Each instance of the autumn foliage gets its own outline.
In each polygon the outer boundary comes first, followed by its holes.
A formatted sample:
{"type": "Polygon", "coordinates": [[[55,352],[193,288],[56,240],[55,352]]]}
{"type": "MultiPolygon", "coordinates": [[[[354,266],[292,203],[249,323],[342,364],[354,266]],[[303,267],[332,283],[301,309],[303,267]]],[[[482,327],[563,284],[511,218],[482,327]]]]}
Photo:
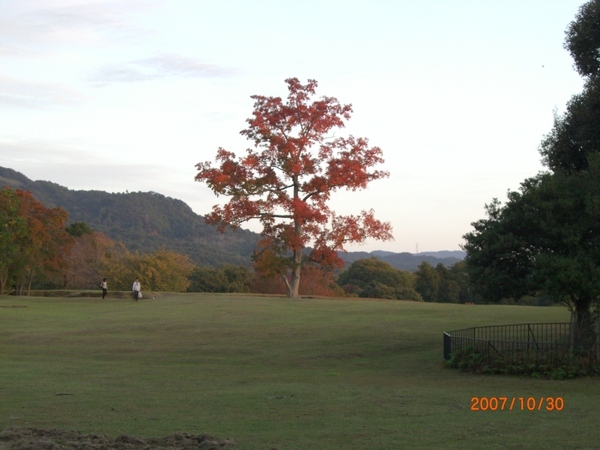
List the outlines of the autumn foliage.
{"type": "Polygon", "coordinates": [[[189,277],[194,267],[188,256],[167,250],[163,248],[151,253],[130,252],[122,243],[111,240],[102,233],[92,231],[75,238],[73,247],[67,260],[68,264],[64,276],[64,288],[79,289],[97,289],[101,278],[108,278],[109,291],[115,290],[126,291],[130,290],[133,279],[138,278],[141,282],[144,290],[182,292],[188,288],[190,282],[189,277]]]}
{"type": "Polygon", "coordinates": [[[116,266],[106,267],[106,272],[114,281],[115,285],[124,289],[130,289],[133,279],[137,278],[141,281],[143,290],[178,292],[185,292],[190,283],[189,277],[194,267],[188,256],[164,249],[159,249],[152,253],[126,252],[121,259],[115,262],[116,266]]]}
{"type": "Polygon", "coordinates": [[[252,117],[247,120],[248,127],[240,132],[255,146],[240,157],[222,148],[217,151],[215,166],[210,162],[198,163],[196,180],[205,183],[215,194],[229,196],[229,201],[223,206],[216,205],[206,220],[224,230],[227,226],[238,227],[248,220],[257,219],[262,225],[262,243],[255,257],[255,269],[266,275],[277,273],[285,284],[289,297],[298,296],[303,258],[330,267],[342,266],[336,252],[343,251],[346,244],[363,242],[367,238],[387,240],[392,238],[390,224],[375,219],[373,211],[363,211],[356,215],[340,216],[329,207],[332,193],[342,189],[354,191],[366,188],[369,182],[388,176],[387,172],[373,168],[383,163],[381,148],[369,146],[367,138],[343,137],[330,137],[333,131],[343,128],[352,111],[351,105],[342,105],[333,97],[314,98],[317,85],[315,79],[303,84],[296,78],[286,79],[288,94],[286,102],[279,97],[251,96],[255,101],[252,117]],[[305,256],[306,247],[313,249],[305,256]]]}
{"type": "Polygon", "coordinates": [[[0,190],[0,294],[4,293],[8,283],[21,292],[30,290],[32,281],[36,275],[60,273],[66,265],[66,258],[69,253],[72,241],[65,229],[68,214],[63,208],[48,208],[33,198],[28,191],[5,189],[0,190]]]}
{"type": "Polygon", "coordinates": [[[30,192],[5,188],[0,191],[0,295],[9,290],[19,295],[29,294],[33,284],[47,288],[80,289],[98,289],[101,278],[109,278],[109,290],[130,290],[133,279],[140,278],[144,289],[162,291],[185,291],[190,283],[189,277],[194,267],[188,256],[161,248],[152,253],[131,252],[122,244],[112,240],[81,222],[73,223],[67,227],[68,213],[62,208],[49,208],[33,198],[30,192]]]}
{"type": "MultiPolygon", "coordinates": [[[[62,284],[62,289],[97,289],[102,278],[107,277],[122,269],[120,261],[125,257],[127,250],[122,244],[112,240],[102,233],[91,230],[89,232],[73,237],[73,243],[70,253],[67,258],[66,268],[57,284],[62,284]]],[[[117,287],[111,275],[110,286],[112,290],[117,287]]]]}

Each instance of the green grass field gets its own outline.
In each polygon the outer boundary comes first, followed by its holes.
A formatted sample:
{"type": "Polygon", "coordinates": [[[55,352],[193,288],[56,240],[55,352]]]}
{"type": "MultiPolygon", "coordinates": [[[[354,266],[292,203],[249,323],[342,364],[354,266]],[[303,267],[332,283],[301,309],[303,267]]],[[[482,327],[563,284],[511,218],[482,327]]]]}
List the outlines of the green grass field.
{"type": "Polygon", "coordinates": [[[236,438],[239,449],[454,449],[600,449],[600,378],[559,381],[467,374],[445,368],[442,362],[442,331],[473,326],[534,322],[568,322],[568,310],[558,307],[474,306],[367,300],[317,299],[290,300],[276,297],[202,294],[163,294],[154,300],[80,298],[0,297],[0,430],[12,426],[71,429],[86,433],[127,434],[149,437],[181,432],[236,438]],[[471,411],[472,397],[542,398],[563,397],[563,411],[532,410],[471,411]]]}

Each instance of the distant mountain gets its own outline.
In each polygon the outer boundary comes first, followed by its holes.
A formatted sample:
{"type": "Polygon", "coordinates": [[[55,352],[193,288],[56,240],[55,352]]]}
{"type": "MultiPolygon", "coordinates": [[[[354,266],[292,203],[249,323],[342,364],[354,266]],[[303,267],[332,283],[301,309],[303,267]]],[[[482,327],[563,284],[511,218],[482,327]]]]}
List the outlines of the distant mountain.
{"type": "Polygon", "coordinates": [[[340,257],[344,260],[346,264],[350,264],[356,260],[374,257],[388,263],[393,267],[402,270],[411,272],[416,271],[419,265],[425,261],[434,266],[440,263],[448,267],[464,259],[465,253],[458,251],[450,251],[432,252],[413,254],[405,252],[401,253],[397,253],[381,251],[374,251],[369,253],[365,252],[360,252],[338,253],[340,257]],[[437,254],[441,257],[432,256],[437,254]],[[446,256],[450,254],[455,256],[446,256]]]}
{"type": "Polygon", "coordinates": [[[220,265],[227,263],[238,265],[249,265],[251,255],[259,238],[259,234],[240,229],[222,234],[213,227],[206,224],[204,218],[194,213],[185,202],[153,192],[109,193],[102,191],[75,191],[48,181],[32,181],[20,173],[10,169],[0,167],[0,185],[30,191],[35,198],[49,207],[61,206],[69,212],[69,222],[85,222],[93,229],[103,233],[112,239],[124,243],[129,249],[144,252],[153,251],[162,246],[170,250],[188,255],[197,265],[220,265]]]}
{"type": "MultiPolygon", "coordinates": [[[[259,234],[241,229],[221,234],[213,227],[206,224],[203,217],[198,215],[183,201],[152,192],[112,193],[101,191],[72,190],[49,181],[33,181],[13,169],[0,167],[0,187],[6,186],[31,192],[34,197],[49,207],[61,206],[69,212],[69,222],[85,222],[93,229],[103,233],[112,239],[123,243],[131,250],[146,252],[153,251],[160,247],[188,255],[196,264],[218,266],[224,264],[247,265],[259,239],[259,234]]],[[[464,252],[456,251],[430,252],[416,254],[375,251],[370,253],[364,252],[338,253],[348,265],[359,259],[376,257],[401,270],[414,271],[423,260],[435,266],[439,263],[449,266],[464,258],[464,252]]]]}
{"type": "Polygon", "coordinates": [[[447,251],[425,252],[421,252],[416,255],[431,256],[437,258],[455,258],[461,260],[465,258],[466,252],[458,250],[453,251],[447,251]]]}

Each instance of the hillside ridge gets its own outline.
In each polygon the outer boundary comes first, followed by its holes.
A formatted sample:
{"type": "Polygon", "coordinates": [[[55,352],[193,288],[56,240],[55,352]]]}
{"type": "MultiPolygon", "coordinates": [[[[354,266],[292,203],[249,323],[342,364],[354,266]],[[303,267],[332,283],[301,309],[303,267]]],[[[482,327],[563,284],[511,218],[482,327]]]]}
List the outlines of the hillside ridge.
{"type": "MultiPolygon", "coordinates": [[[[251,256],[261,235],[244,229],[229,230],[222,234],[216,228],[206,224],[203,217],[197,214],[184,201],[153,192],[110,193],[96,190],[73,190],[50,181],[33,181],[21,173],[10,168],[0,167],[0,186],[30,191],[35,198],[49,207],[62,207],[69,212],[69,222],[85,222],[93,229],[103,233],[113,240],[120,241],[133,251],[150,252],[161,247],[188,255],[195,264],[215,266],[229,264],[250,266],[251,256]]],[[[417,254],[375,251],[339,253],[347,265],[359,259],[376,257],[401,270],[414,271],[421,262],[426,261],[435,266],[440,263],[449,266],[461,260],[465,252],[455,251],[427,252],[417,254]]]]}

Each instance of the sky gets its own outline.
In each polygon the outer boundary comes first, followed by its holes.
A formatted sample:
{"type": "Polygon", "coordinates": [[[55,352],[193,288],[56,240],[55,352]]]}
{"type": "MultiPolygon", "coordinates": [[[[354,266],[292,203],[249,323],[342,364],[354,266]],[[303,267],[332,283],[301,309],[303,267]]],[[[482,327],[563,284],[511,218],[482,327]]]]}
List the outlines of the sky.
{"type": "MultiPolygon", "coordinates": [[[[389,178],[372,182],[365,191],[335,193],[330,205],[338,214],[355,214],[373,208],[378,219],[392,223],[394,241],[372,241],[346,248],[351,251],[421,252],[459,249],[473,222],[486,217],[484,207],[495,198],[505,201],[507,190],[517,190],[521,182],[543,170],[538,149],[542,139],[552,128],[554,115],[562,113],[568,101],[584,84],[573,68],[572,59],[563,46],[565,31],[583,0],[295,0],[117,0],[113,1],[39,0],[0,0],[0,166],[16,170],[33,180],[49,180],[71,189],[116,192],[152,191],[185,201],[197,214],[209,213],[213,205],[227,200],[214,195],[206,185],[194,181],[197,162],[213,161],[219,146],[240,155],[252,144],[239,134],[252,114],[252,95],[287,96],[285,78],[317,79],[317,96],[332,96],[353,106],[353,116],[336,136],[368,137],[370,144],[382,149],[389,178]]],[[[249,223],[247,228],[259,232],[258,223],[249,223]]]]}

